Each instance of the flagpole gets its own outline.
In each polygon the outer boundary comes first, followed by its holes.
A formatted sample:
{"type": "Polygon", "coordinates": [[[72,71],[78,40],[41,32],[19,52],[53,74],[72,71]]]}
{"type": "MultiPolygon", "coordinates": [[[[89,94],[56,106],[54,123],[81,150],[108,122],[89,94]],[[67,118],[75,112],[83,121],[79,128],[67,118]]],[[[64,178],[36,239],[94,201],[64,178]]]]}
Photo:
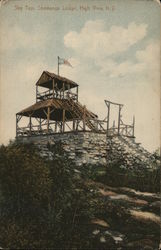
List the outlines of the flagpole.
{"type": "Polygon", "coordinates": [[[59,56],[57,57],[58,59],[58,76],[59,74],[59,56]]]}

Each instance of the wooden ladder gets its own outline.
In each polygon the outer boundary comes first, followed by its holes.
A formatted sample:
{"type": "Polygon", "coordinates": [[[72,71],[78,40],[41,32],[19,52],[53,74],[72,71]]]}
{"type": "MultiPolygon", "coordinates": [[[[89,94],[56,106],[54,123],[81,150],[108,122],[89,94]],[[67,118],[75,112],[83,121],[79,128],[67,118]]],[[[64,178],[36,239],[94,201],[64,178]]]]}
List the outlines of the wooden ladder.
{"type": "MultiPolygon", "coordinates": [[[[69,109],[72,107],[72,110],[75,115],[80,119],[83,119],[83,108],[84,108],[80,103],[76,103],[72,100],[70,99],[66,101],[66,104],[69,109]]],[[[86,115],[85,123],[88,127],[90,129],[93,131],[97,131],[97,129],[89,119],[88,115],[87,117],[86,115]]]]}

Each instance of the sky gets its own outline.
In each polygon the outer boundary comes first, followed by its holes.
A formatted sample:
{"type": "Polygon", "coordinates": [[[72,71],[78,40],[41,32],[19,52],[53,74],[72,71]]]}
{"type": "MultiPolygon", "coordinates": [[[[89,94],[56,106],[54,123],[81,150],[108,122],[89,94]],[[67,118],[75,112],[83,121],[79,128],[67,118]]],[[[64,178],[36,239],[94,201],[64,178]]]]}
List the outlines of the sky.
{"type": "Polygon", "coordinates": [[[124,123],[131,123],[134,114],[136,119],[135,130],[136,141],[141,143],[147,149],[152,152],[159,147],[160,135],[160,57],[160,9],[157,1],[129,0],[94,1],[90,0],[73,1],[67,0],[36,0],[32,1],[28,0],[8,0],[1,4],[0,13],[0,28],[1,32],[0,49],[1,60],[0,68],[1,72],[0,77],[0,143],[7,144],[10,140],[15,138],[15,114],[21,110],[35,103],[35,84],[44,70],[57,73],[57,56],[64,58],[69,60],[73,67],[60,66],[60,75],[64,76],[71,79],[79,84],[79,100],[89,109],[98,115],[100,119],[105,118],[107,114],[107,109],[104,102],[105,99],[124,104],[122,112],[124,123]]]}

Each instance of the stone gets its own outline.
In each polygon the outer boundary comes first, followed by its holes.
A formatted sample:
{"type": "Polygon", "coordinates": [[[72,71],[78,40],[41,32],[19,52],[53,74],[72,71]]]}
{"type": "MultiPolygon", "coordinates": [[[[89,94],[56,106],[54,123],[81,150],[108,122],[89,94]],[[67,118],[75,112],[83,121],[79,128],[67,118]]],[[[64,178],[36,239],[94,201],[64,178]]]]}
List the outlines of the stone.
{"type": "Polygon", "coordinates": [[[65,133],[60,134],[46,135],[35,136],[23,138],[18,138],[23,142],[31,142],[35,144],[39,147],[41,156],[52,159],[52,154],[49,150],[47,146],[49,142],[52,146],[56,143],[61,142],[64,149],[69,156],[69,158],[75,161],[76,165],[89,164],[98,164],[105,165],[108,163],[119,160],[126,162],[127,167],[136,166],[142,163],[146,163],[146,168],[150,169],[153,164],[151,164],[153,159],[150,153],[142,147],[136,144],[134,139],[119,136],[106,138],[106,134],[100,134],[92,132],[86,132],[80,131],[76,133],[75,132],[65,133]]]}

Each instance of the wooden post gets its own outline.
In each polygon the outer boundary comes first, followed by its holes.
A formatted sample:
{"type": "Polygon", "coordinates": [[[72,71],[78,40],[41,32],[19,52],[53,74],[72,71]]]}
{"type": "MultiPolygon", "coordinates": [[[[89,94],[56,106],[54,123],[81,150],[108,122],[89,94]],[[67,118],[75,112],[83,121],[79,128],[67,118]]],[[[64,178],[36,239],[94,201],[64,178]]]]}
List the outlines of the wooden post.
{"type": "Polygon", "coordinates": [[[64,98],[64,94],[65,88],[64,81],[63,83],[63,100],[64,98]]]}
{"type": "Polygon", "coordinates": [[[75,129],[75,120],[73,120],[73,132],[75,129]]]}
{"type": "Polygon", "coordinates": [[[76,120],[76,131],[78,131],[79,122],[80,121],[76,120]]]}
{"type": "Polygon", "coordinates": [[[42,130],[41,123],[41,119],[40,117],[39,126],[39,130],[41,131],[42,130]]]}
{"type": "Polygon", "coordinates": [[[55,123],[55,134],[57,131],[57,120],[55,123]]]}
{"type": "Polygon", "coordinates": [[[60,132],[62,133],[63,122],[61,120],[60,125],[60,132]]]}
{"type": "Polygon", "coordinates": [[[68,83],[68,97],[71,97],[69,95],[70,85],[68,83]]]}
{"type": "Polygon", "coordinates": [[[59,74],[59,56],[57,57],[58,59],[58,76],[59,74]]]}
{"type": "Polygon", "coordinates": [[[50,106],[48,106],[47,115],[47,133],[49,133],[49,127],[50,113],[50,106]]]}
{"type": "Polygon", "coordinates": [[[108,103],[107,108],[108,106],[107,119],[107,137],[109,134],[109,124],[110,110],[110,103],[108,103]]]}
{"type": "Polygon", "coordinates": [[[52,82],[53,84],[53,97],[54,99],[54,94],[55,88],[54,90],[55,86],[55,82],[54,78],[52,82]]]}
{"type": "Polygon", "coordinates": [[[78,101],[78,85],[77,88],[76,92],[77,90],[77,103],[78,101]]]}
{"type": "Polygon", "coordinates": [[[31,127],[32,129],[31,120],[31,115],[29,115],[29,126],[30,136],[31,134],[31,127]]]}
{"type": "Polygon", "coordinates": [[[115,133],[115,119],[113,122],[113,133],[115,133]]]}
{"type": "Polygon", "coordinates": [[[118,121],[118,136],[120,133],[120,124],[121,114],[121,110],[122,106],[120,105],[119,104],[119,108],[118,121]]]}
{"type": "Polygon", "coordinates": [[[86,115],[85,111],[86,107],[84,105],[83,112],[83,129],[85,132],[85,127],[86,115]]]}
{"type": "Polygon", "coordinates": [[[36,84],[36,103],[37,101],[38,90],[38,86],[36,84]]]}
{"type": "Polygon", "coordinates": [[[55,81],[55,96],[57,99],[57,83],[55,81]]]}
{"type": "Polygon", "coordinates": [[[63,109],[63,120],[62,118],[63,122],[63,133],[65,130],[65,109],[63,109]]]}

